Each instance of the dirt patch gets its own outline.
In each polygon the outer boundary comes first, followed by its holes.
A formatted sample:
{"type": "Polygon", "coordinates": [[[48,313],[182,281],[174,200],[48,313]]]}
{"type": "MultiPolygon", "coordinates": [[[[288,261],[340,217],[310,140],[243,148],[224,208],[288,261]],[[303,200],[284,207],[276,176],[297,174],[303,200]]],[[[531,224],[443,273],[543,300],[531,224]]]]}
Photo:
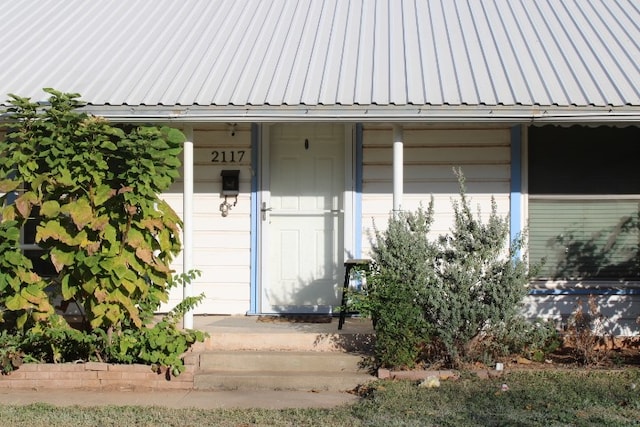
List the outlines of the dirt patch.
{"type": "Polygon", "coordinates": [[[602,339],[596,347],[586,350],[565,343],[554,352],[546,356],[544,362],[536,362],[520,357],[509,357],[502,360],[506,367],[513,369],[543,369],[587,367],[611,369],[613,368],[640,367],[640,337],[619,337],[615,338],[602,339]],[[585,354],[589,355],[589,361],[585,361],[585,354]]]}

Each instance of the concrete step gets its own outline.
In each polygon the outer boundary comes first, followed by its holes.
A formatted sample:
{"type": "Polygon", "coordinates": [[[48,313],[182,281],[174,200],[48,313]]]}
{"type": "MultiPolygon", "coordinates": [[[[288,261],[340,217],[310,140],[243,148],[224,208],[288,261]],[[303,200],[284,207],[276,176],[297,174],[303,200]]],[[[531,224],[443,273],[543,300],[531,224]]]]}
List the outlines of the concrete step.
{"type": "Polygon", "coordinates": [[[207,351],[232,351],[241,350],[264,351],[274,350],[281,351],[340,352],[371,352],[374,339],[374,333],[311,333],[299,332],[295,333],[287,332],[272,332],[267,334],[258,332],[223,332],[213,331],[203,344],[197,348],[207,351]]]}
{"type": "Polygon", "coordinates": [[[374,338],[374,331],[370,320],[358,318],[347,318],[343,328],[339,331],[337,319],[329,323],[301,323],[273,320],[269,321],[260,320],[254,316],[195,316],[196,329],[208,332],[210,336],[204,343],[197,343],[194,347],[194,351],[225,350],[229,351],[239,350],[319,351],[362,352],[371,351],[374,338]]]}
{"type": "Polygon", "coordinates": [[[285,372],[281,371],[273,372],[247,372],[212,371],[197,373],[194,378],[194,388],[198,390],[289,390],[312,391],[344,391],[353,390],[359,385],[375,380],[373,376],[363,373],[340,373],[318,372],[285,372]]]}
{"type": "Polygon", "coordinates": [[[333,391],[348,390],[375,379],[362,367],[363,355],[337,352],[271,351],[207,351],[199,354],[199,358],[194,376],[194,388],[199,389],[209,389],[232,390],[238,389],[257,390],[329,390],[333,391]]]}
{"type": "Polygon", "coordinates": [[[333,352],[304,352],[298,351],[294,352],[272,351],[209,351],[200,354],[199,371],[230,371],[253,372],[265,371],[278,372],[360,372],[363,357],[357,354],[333,352]]]}

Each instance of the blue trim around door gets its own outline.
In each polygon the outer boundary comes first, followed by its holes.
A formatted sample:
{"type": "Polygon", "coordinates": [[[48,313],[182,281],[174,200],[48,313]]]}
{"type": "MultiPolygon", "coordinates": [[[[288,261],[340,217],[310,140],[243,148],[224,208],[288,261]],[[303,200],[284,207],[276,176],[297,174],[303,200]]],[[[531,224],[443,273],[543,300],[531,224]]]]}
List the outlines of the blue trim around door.
{"type": "Polygon", "coordinates": [[[511,155],[510,198],[510,235],[511,241],[516,240],[522,233],[522,126],[513,126],[511,129],[511,155]]]}
{"type": "Polygon", "coordinates": [[[259,296],[258,292],[259,272],[259,247],[258,243],[260,210],[259,209],[259,188],[258,184],[259,156],[259,152],[260,128],[258,124],[251,124],[251,170],[253,171],[251,179],[251,210],[250,215],[251,219],[250,232],[251,237],[250,258],[250,308],[248,314],[259,314],[259,296]]]}

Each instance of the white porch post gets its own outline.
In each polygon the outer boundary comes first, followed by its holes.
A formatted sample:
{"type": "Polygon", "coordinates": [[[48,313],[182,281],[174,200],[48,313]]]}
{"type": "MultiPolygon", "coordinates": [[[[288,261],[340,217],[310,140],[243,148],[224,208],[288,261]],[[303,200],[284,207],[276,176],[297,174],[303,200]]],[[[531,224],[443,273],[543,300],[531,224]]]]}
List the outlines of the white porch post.
{"type": "Polygon", "coordinates": [[[402,207],[403,185],[403,130],[401,125],[394,124],[393,127],[393,211],[394,215],[401,211],[402,207]]]}
{"type": "MultiPolygon", "coordinates": [[[[194,138],[192,126],[188,125],[184,128],[186,139],[183,152],[184,159],[183,196],[183,272],[187,274],[193,267],[193,201],[194,187],[193,142],[194,138]]],[[[190,311],[184,314],[183,323],[184,329],[193,329],[193,312],[190,311]]],[[[183,299],[193,295],[192,284],[185,282],[183,288],[183,299]]]]}

